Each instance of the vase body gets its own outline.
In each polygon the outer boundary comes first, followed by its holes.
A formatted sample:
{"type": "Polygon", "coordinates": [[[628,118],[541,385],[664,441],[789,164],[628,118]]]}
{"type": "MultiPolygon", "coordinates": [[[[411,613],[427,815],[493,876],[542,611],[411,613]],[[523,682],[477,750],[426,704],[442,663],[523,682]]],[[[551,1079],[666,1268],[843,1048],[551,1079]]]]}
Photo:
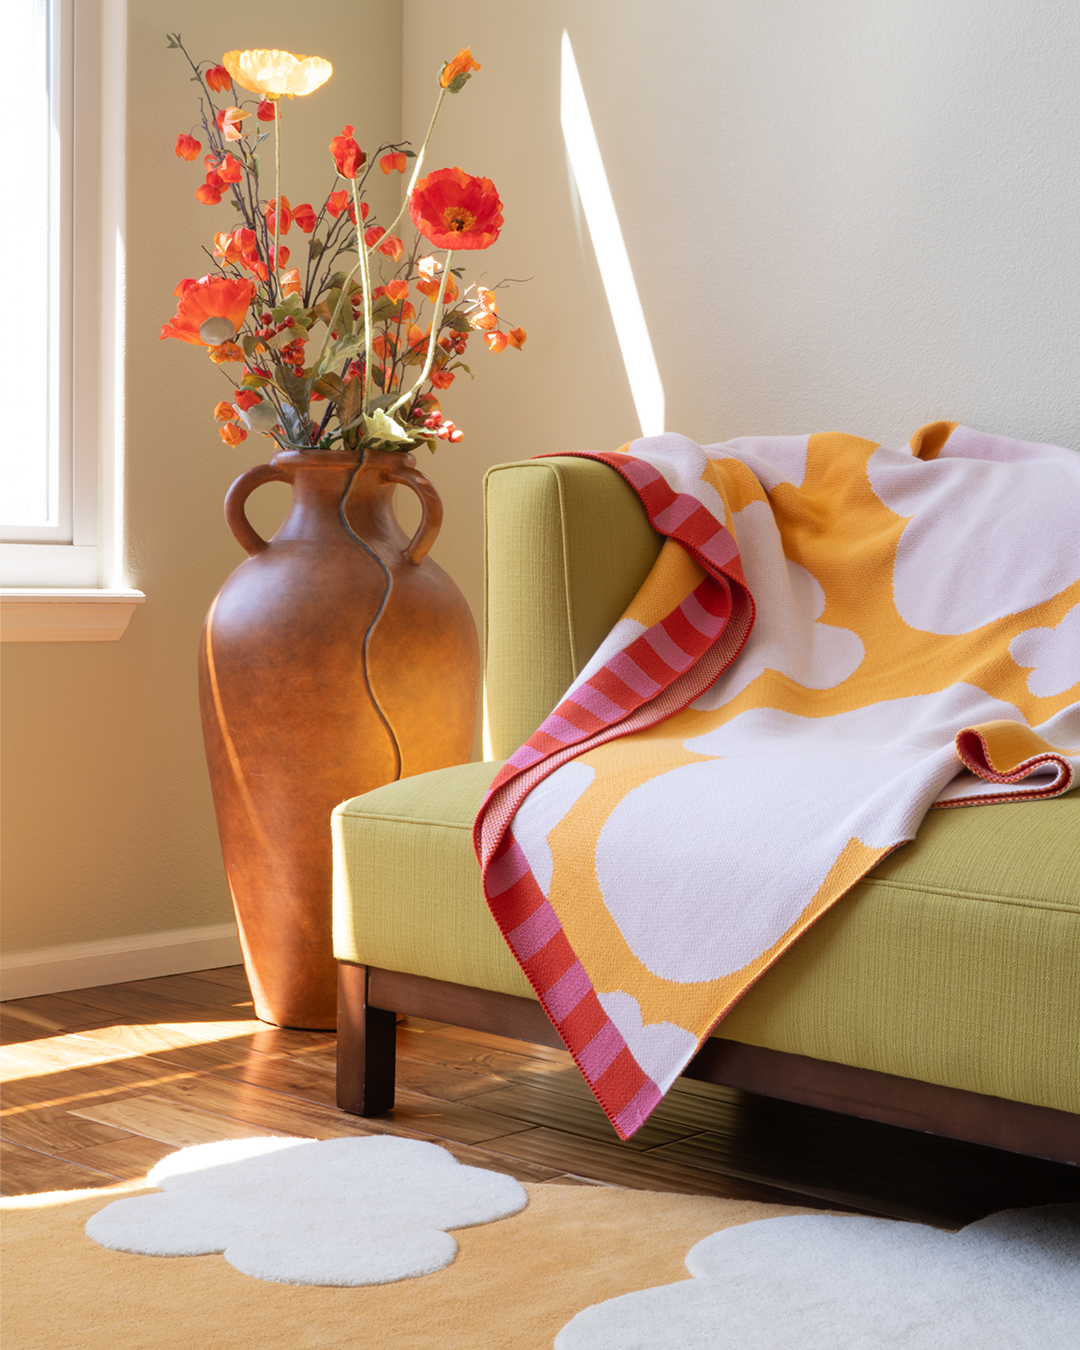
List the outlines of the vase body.
{"type": "Polygon", "coordinates": [[[438,496],[406,453],[284,452],[238,479],[226,500],[226,519],[250,556],[229,577],[209,609],[200,646],[199,683],[204,739],[224,860],[257,1017],[281,1026],[331,1030],[336,1022],[336,971],[331,938],[331,812],[338,802],[398,778],[470,760],[479,684],[479,654],[475,625],[464,598],[447,574],[425,555],[442,521],[438,496]],[[246,498],[259,484],[277,479],[293,485],[292,510],[269,544],[258,536],[243,514],[246,498]],[[420,495],[425,517],[411,542],[392,512],[393,491],[401,483],[420,495]]]}

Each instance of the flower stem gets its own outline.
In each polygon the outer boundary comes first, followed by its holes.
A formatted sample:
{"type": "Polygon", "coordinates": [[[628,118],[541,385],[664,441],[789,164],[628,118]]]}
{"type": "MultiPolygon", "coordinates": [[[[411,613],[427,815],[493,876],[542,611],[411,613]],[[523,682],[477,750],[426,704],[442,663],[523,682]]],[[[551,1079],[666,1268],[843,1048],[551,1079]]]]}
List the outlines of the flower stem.
{"type": "MultiPolygon", "coordinates": [[[[354,213],[356,217],[356,225],[363,292],[364,347],[364,369],[361,414],[366,415],[368,411],[371,380],[372,325],[372,315],[370,285],[370,273],[368,263],[368,253],[363,236],[363,221],[357,189],[356,180],[352,179],[351,185],[354,213]]],[[[345,299],[345,291],[343,287],[341,300],[345,299]]]]}
{"type": "Polygon", "coordinates": [[[391,416],[403,405],[409,402],[417,394],[429,375],[433,364],[446,289],[451,270],[452,251],[448,251],[445,262],[432,320],[427,356],[422,373],[412,388],[402,395],[390,408],[388,415],[391,416]]]}
{"type": "Polygon", "coordinates": [[[280,248],[279,244],[280,232],[281,199],[280,176],[280,147],[281,99],[275,102],[276,115],[274,120],[275,130],[275,214],[273,271],[274,281],[274,289],[270,292],[272,297],[276,289],[279,301],[281,297],[278,276],[280,269],[280,248]]]}
{"type": "Polygon", "coordinates": [[[400,210],[387,230],[387,234],[391,234],[404,215],[412,192],[419,177],[424,157],[439,115],[443,101],[448,91],[441,89],[427,132],[416,159],[415,165],[400,210]]]}

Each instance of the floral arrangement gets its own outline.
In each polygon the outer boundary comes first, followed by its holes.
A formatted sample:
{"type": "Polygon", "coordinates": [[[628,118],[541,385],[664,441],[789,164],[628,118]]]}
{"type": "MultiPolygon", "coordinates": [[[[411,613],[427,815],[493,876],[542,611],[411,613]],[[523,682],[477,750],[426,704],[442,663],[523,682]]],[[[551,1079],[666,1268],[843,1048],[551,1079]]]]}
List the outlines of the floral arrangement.
{"type": "MultiPolygon", "coordinates": [[[[169,46],[184,52],[200,90],[201,127],[208,147],[197,200],[212,207],[229,198],[242,223],[214,234],[212,273],[177,285],[178,310],[160,335],[205,348],[235,386],[234,398],[218,402],[214,412],[224,443],[235,447],[252,432],[271,436],[283,449],[401,450],[463,440],[463,432],[443,416],[438,396],[463,369],[467,343],[477,332],[491,352],[522,347],[527,334],[501,320],[495,287],[464,286],[463,269],[452,262],[459,251],[488,249],[503,228],[502,205],[493,183],[455,167],[438,169],[421,178],[424,155],[446,95],[459,93],[479,66],[466,47],[440,70],[438,101],[422,146],[415,154],[407,142],[380,145],[370,158],[348,125],[328,143],[336,177],[324,202],[293,205],[281,191],[281,100],[314,93],[333,74],[329,61],[272,50],[226,52],[220,64],[192,60],[176,34],[169,34],[169,46]],[[413,163],[404,205],[388,226],[378,224],[365,197],[365,185],[376,164],[383,174],[406,173],[413,163]],[[274,135],[274,195],[265,200],[259,147],[274,135]],[[292,265],[287,237],[294,226],[306,240],[305,256],[292,265]],[[395,232],[407,211],[417,232],[411,247],[395,232]]],[[[174,151],[185,161],[195,161],[204,148],[194,134],[180,133],[174,151]]]]}

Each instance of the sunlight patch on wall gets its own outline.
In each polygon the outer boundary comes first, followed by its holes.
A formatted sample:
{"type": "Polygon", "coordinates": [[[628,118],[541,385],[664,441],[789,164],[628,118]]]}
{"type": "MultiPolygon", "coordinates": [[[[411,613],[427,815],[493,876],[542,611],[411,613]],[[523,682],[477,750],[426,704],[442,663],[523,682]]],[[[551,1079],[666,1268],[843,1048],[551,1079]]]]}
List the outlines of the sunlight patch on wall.
{"type": "Polygon", "coordinates": [[[659,435],[664,431],[665,400],[662,383],[600,151],[568,34],[562,33],[561,91],[561,124],[573,177],[591,237],[643,436],[659,435]]]}

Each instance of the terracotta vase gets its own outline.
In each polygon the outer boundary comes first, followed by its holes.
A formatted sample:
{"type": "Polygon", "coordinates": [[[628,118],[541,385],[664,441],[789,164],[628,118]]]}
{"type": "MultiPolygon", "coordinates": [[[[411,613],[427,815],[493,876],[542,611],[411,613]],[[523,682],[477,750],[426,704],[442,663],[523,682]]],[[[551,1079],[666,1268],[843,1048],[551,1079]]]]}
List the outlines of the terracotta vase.
{"type": "Polygon", "coordinates": [[[209,608],[198,660],[204,738],[224,859],[257,1016],[276,1025],[333,1029],[336,1017],[336,969],[331,946],[331,810],[340,802],[394,779],[468,761],[471,755],[479,680],[479,654],[475,624],[460,590],[427,555],[442,522],[441,499],[407,453],[285,452],[240,476],[226,496],[225,518],[249,557],[230,576],[209,608]],[[293,487],[292,511],[271,541],[262,540],[245,516],[245,501],[259,485],[283,479],[293,487]],[[413,540],[406,538],[392,511],[392,494],[399,483],[418,494],[424,515],[413,540]]]}

